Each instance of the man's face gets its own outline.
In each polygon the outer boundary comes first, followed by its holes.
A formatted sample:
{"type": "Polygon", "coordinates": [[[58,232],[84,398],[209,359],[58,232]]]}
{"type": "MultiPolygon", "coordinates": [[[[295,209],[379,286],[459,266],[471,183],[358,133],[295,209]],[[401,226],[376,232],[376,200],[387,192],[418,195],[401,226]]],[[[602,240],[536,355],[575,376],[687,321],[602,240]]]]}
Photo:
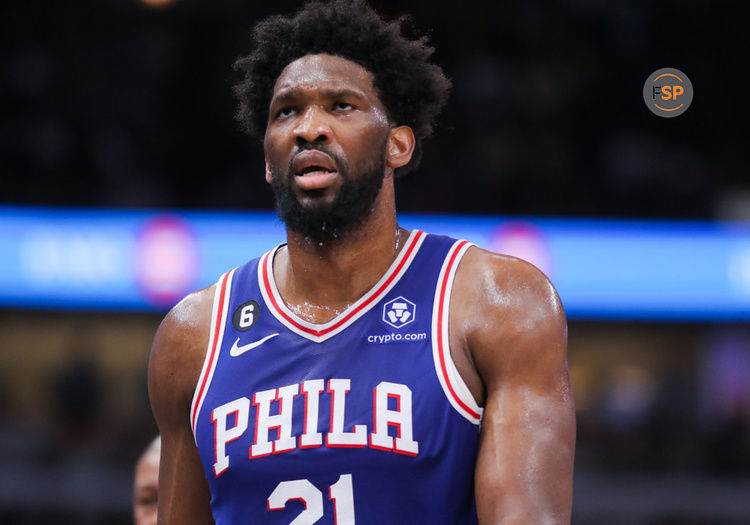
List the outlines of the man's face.
{"type": "Polygon", "coordinates": [[[157,521],[158,495],[159,457],[159,452],[149,451],[137,463],[135,474],[134,489],[134,503],[133,512],[135,525],[156,525],[157,521]]]}
{"type": "Polygon", "coordinates": [[[274,191],[280,215],[290,230],[319,241],[335,237],[358,225],[371,211],[381,188],[386,169],[385,152],[390,127],[385,110],[374,89],[371,74],[358,64],[340,57],[322,54],[305,56],[289,64],[277,79],[269,109],[269,119],[264,142],[267,166],[266,176],[274,191]]]}

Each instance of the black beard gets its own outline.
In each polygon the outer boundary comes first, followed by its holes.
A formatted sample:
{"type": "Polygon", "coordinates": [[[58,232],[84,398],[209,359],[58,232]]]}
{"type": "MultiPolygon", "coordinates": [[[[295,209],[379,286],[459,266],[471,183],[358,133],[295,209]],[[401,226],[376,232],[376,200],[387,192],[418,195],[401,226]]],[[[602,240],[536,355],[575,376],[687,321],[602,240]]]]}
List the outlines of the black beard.
{"type": "Polygon", "coordinates": [[[348,166],[339,158],[320,145],[313,143],[306,143],[300,150],[315,149],[329,155],[336,163],[338,172],[344,181],[331,204],[320,204],[312,206],[303,206],[295,196],[289,183],[294,177],[291,160],[285,174],[271,165],[272,179],[271,185],[275,196],[277,211],[289,230],[318,242],[328,241],[339,238],[356,229],[370,213],[382,187],[385,174],[385,143],[376,153],[375,157],[362,167],[356,175],[352,177],[348,166]]]}

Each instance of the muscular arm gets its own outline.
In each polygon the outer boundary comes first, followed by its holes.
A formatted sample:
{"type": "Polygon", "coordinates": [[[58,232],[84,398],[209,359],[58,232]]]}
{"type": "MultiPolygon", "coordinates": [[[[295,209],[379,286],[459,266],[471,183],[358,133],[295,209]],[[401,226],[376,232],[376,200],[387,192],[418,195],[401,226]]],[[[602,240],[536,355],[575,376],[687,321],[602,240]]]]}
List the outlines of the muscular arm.
{"type": "Polygon", "coordinates": [[[531,265],[510,257],[499,256],[474,248],[467,253],[456,277],[455,289],[457,309],[451,308],[451,326],[457,326],[456,361],[475,397],[485,405],[475,479],[477,509],[480,524],[556,524],[570,522],[573,462],[575,439],[575,416],[566,363],[567,330],[564,313],[557,294],[545,276],[531,265]]]}
{"type": "Polygon", "coordinates": [[[162,438],[161,458],[159,476],[158,524],[212,524],[213,520],[209,504],[210,500],[209,491],[189,422],[190,403],[202,366],[209,334],[209,326],[213,296],[213,286],[190,295],[170,311],[161,324],[154,339],[149,364],[148,379],[151,404],[162,438]]]}

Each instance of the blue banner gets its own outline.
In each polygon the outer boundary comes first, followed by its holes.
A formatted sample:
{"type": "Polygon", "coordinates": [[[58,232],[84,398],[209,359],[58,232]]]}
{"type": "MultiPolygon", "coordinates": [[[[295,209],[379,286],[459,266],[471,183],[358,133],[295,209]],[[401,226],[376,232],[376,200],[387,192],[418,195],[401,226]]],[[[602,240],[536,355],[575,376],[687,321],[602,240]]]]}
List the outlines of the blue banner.
{"type": "MultiPolygon", "coordinates": [[[[234,213],[73,209],[0,206],[0,307],[99,309],[142,311],[166,309],[191,291],[211,284],[224,272],[284,241],[285,229],[274,212],[238,212],[234,213]]],[[[449,216],[401,214],[401,226],[468,239],[482,248],[523,258],[535,264],[549,276],[559,292],[569,318],[637,320],[750,320],[750,223],[736,223],[519,218],[495,216],[449,216]]]]}

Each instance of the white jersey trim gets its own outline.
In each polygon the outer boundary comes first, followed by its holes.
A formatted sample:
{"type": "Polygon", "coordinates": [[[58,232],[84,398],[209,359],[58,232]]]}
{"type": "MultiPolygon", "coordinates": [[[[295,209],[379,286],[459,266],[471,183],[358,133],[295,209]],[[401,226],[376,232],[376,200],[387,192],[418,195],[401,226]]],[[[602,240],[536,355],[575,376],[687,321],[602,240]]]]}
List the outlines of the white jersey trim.
{"type": "Polygon", "coordinates": [[[456,241],[449,251],[444,260],[437,283],[433,307],[432,326],[432,339],[433,359],[437,375],[446,397],[455,410],[473,424],[479,425],[481,421],[483,410],[477,403],[459,373],[451,356],[449,341],[449,317],[450,297],[456,271],[460,261],[466,252],[473,244],[467,241],[456,241]]]}
{"type": "Polygon", "coordinates": [[[408,269],[427,235],[421,230],[413,230],[400,253],[378,282],[364,295],[343,312],[324,324],[314,324],[299,318],[287,307],[278,290],[273,273],[273,259],[278,247],[266,253],[262,256],[258,266],[258,274],[259,286],[264,300],[270,311],[279,321],[293,332],[314,342],[320,343],[338,334],[353,323],[377,304],[393,288],[408,269]]]}
{"type": "Polygon", "coordinates": [[[195,439],[197,419],[207,392],[210,386],[223,340],[233,276],[236,268],[222,275],[216,286],[210,323],[210,330],[204,362],[194,393],[191,405],[190,418],[191,427],[195,439]]]}

